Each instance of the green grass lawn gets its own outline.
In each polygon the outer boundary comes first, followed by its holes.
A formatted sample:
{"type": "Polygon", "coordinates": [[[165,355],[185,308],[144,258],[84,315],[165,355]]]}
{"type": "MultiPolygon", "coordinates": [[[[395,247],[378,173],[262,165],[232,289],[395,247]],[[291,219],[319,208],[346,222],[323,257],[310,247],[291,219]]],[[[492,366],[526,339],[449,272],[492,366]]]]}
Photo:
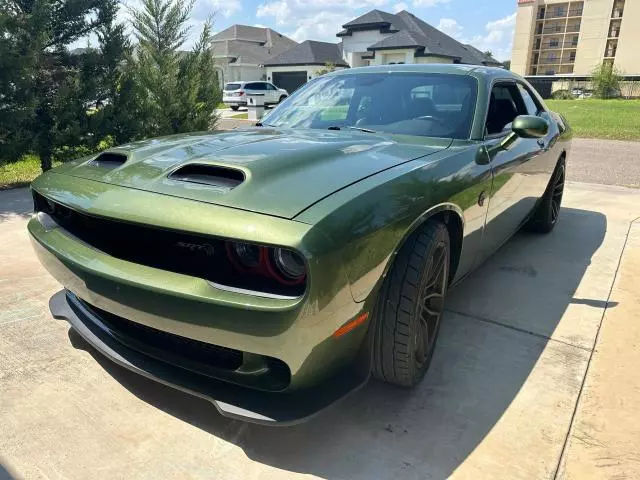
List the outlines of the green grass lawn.
{"type": "MultiPolygon", "coordinates": [[[[34,155],[25,155],[21,160],[9,163],[0,161],[0,190],[8,188],[13,188],[26,186],[41,173],[40,161],[38,157],[34,155]]],[[[59,165],[59,162],[54,162],[54,166],[59,165]]]]}
{"type": "Polygon", "coordinates": [[[589,99],[578,99],[574,100],[546,100],[547,106],[554,111],[564,114],[573,129],[576,137],[624,140],[640,140],[640,100],[611,100],[589,99]]]}
{"type": "Polygon", "coordinates": [[[229,118],[238,119],[248,119],[248,112],[243,112],[245,113],[241,113],[234,115],[233,115],[229,118]]]}

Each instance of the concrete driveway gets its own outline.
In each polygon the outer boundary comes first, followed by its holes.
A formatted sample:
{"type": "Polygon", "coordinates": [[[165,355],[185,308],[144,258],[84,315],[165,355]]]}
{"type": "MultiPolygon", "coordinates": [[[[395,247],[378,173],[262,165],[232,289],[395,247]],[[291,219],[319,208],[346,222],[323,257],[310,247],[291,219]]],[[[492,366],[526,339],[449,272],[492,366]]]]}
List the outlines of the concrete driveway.
{"type": "Polygon", "coordinates": [[[640,214],[640,190],[569,182],[560,224],[550,236],[519,234],[452,293],[431,371],[419,388],[409,392],[374,382],[306,424],[288,428],[270,428],[224,419],[208,403],[140,378],[98,356],[65,323],[53,320],[46,309],[49,296],[60,288],[44,271],[33,256],[25,230],[31,204],[27,190],[0,191],[0,463],[0,476],[20,478],[150,478],[280,479],[299,478],[354,479],[499,478],[640,478],[640,428],[636,417],[640,407],[638,300],[637,287],[640,276],[640,227],[632,223],[640,214]]]}

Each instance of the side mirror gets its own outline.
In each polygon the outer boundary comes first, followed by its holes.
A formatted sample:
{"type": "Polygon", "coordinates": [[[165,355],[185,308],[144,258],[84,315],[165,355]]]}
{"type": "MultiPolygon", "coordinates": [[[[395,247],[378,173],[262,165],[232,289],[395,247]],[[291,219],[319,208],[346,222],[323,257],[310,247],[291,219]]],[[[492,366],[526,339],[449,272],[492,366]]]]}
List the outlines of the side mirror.
{"type": "Polygon", "coordinates": [[[543,118],[537,116],[521,115],[513,119],[512,130],[518,137],[525,138],[540,138],[546,136],[549,130],[549,123],[543,118]]]}

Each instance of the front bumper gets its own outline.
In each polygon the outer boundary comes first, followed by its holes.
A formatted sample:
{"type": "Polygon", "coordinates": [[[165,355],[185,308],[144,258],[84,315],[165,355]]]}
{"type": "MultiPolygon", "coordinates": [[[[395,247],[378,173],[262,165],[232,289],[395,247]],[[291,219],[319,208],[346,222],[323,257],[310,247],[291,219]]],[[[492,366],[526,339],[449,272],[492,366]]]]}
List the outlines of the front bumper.
{"type": "Polygon", "coordinates": [[[345,366],[336,373],[310,388],[289,392],[270,392],[258,391],[223,381],[176,366],[169,361],[145,355],[121,343],[99,316],[85,307],[73,293],[63,289],[51,298],[49,304],[52,315],[57,319],[65,319],[92,346],[108,358],[121,366],[155,381],[210,401],[223,416],[265,425],[289,425],[299,423],[308,419],[347,395],[366,383],[368,376],[368,366],[365,355],[358,356],[354,362],[345,366]]]}

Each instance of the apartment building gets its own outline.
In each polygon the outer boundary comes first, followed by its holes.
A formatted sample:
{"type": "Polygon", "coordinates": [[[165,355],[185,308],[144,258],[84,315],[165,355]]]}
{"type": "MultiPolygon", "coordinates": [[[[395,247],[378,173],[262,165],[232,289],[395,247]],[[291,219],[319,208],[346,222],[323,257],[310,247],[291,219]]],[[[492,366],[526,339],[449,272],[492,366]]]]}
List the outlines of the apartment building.
{"type": "Polygon", "coordinates": [[[526,76],[588,76],[596,66],[604,62],[613,64],[628,76],[640,75],[640,55],[638,51],[640,44],[640,0],[582,0],[578,1],[546,0],[518,0],[518,6],[511,69],[518,74],[526,76]]]}

